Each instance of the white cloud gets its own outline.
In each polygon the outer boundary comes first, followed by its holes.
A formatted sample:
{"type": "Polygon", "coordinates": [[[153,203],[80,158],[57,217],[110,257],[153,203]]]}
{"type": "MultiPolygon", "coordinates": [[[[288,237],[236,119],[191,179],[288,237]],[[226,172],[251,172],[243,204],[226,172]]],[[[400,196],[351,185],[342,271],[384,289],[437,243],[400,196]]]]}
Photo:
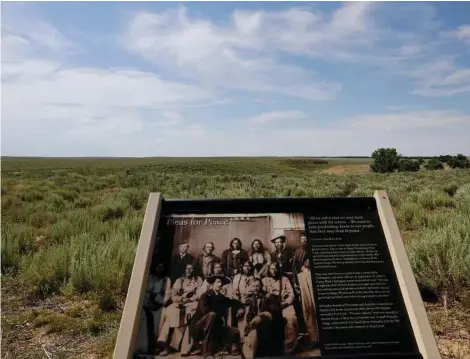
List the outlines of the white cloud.
{"type": "Polygon", "coordinates": [[[2,61],[8,61],[22,59],[26,56],[40,52],[44,54],[51,54],[57,56],[61,56],[65,53],[78,51],[79,47],[77,43],[67,38],[55,27],[39,18],[37,13],[32,13],[30,8],[26,8],[20,5],[18,8],[7,6],[2,7],[2,20],[1,24],[2,30],[2,61]]]}
{"type": "Polygon", "coordinates": [[[241,119],[241,121],[258,124],[265,124],[275,122],[279,122],[287,124],[288,121],[301,119],[307,118],[307,114],[301,111],[293,110],[289,110],[287,111],[279,111],[265,112],[258,115],[241,119]]]}
{"type": "Polygon", "coordinates": [[[39,20],[20,19],[17,24],[27,24],[27,28],[2,25],[2,150],[5,154],[26,155],[64,155],[105,153],[109,155],[126,152],[135,155],[149,153],[171,127],[180,127],[183,121],[179,111],[188,106],[201,106],[225,100],[210,90],[185,83],[165,80],[154,73],[140,71],[130,68],[109,68],[71,67],[63,56],[68,50],[68,42],[57,29],[39,20]],[[36,34],[30,37],[29,32],[36,34]]]}
{"type": "Polygon", "coordinates": [[[451,127],[455,125],[462,125],[470,127],[470,115],[453,111],[409,111],[407,112],[399,112],[388,114],[384,114],[361,116],[357,118],[353,118],[350,123],[350,127],[359,130],[376,132],[377,131],[409,131],[451,127]]]}
{"type": "Polygon", "coordinates": [[[408,70],[407,75],[416,80],[417,87],[414,91],[414,93],[426,96],[450,96],[470,91],[470,68],[457,68],[452,60],[436,60],[425,63],[408,70]]]}
{"type": "MultiPolygon", "coordinates": [[[[209,20],[190,16],[183,7],[159,13],[142,12],[133,16],[123,34],[122,41],[125,48],[160,66],[175,69],[189,78],[223,88],[244,91],[281,94],[309,100],[332,100],[343,88],[342,84],[325,79],[323,74],[316,74],[313,70],[291,65],[286,61],[281,61],[280,54],[309,56],[337,64],[344,62],[360,66],[366,66],[392,76],[400,75],[411,80],[414,88],[411,92],[423,96],[449,96],[470,91],[470,83],[464,79],[450,83],[448,78],[460,78],[468,69],[460,67],[454,62],[453,54],[442,50],[443,42],[436,40],[440,24],[436,19],[436,11],[432,6],[420,4],[395,4],[385,7],[381,4],[370,2],[346,2],[330,15],[303,7],[294,7],[279,11],[268,11],[234,10],[230,22],[221,25],[209,20]],[[434,67],[437,62],[449,63],[449,67],[444,72],[422,71],[434,67]],[[399,21],[411,30],[405,31],[389,24],[393,20],[399,21]]],[[[461,39],[467,38],[469,26],[462,26],[455,31],[461,39]]]]}
{"type": "Polygon", "coordinates": [[[463,25],[456,29],[454,33],[456,37],[460,39],[469,44],[470,44],[470,24],[466,24],[468,25],[463,25]]]}
{"type": "Polygon", "coordinates": [[[207,20],[191,19],[183,7],[162,13],[154,14],[145,12],[136,14],[129,23],[123,36],[123,43],[127,49],[158,65],[177,70],[188,78],[195,79],[202,83],[227,89],[252,92],[278,94],[312,100],[331,100],[341,89],[341,84],[322,79],[312,71],[277,61],[266,46],[276,40],[281,42],[285,33],[271,27],[272,19],[282,21],[293,26],[301,26],[292,19],[292,13],[269,14],[260,12],[235,12],[230,25],[222,27],[207,20]]]}

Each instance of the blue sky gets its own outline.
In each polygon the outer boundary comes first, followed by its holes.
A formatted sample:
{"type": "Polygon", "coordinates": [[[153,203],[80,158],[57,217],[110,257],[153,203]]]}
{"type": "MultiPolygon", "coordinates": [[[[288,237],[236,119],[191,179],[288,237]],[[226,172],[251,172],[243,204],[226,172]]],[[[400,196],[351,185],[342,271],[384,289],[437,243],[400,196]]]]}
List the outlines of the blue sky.
{"type": "Polygon", "coordinates": [[[47,156],[249,156],[267,155],[286,156],[313,156],[370,155],[377,147],[394,147],[405,155],[470,154],[470,3],[420,2],[370,3],[354,2],[186,2],[102,2],[24,3],[2,3],[2,155],[47,156]]]}

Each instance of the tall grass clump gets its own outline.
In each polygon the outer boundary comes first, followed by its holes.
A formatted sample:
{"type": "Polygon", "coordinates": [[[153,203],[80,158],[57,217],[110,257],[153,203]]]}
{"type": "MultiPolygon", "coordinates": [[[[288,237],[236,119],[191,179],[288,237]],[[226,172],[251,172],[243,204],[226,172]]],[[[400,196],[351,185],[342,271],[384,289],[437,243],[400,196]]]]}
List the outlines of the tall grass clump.
{"type": "Polygon", "coordinates": [[[129,206],[136,210],[138,210],[142,209],[144,205],[144,201],[146,200],[145,192],[141,190],[132,188],[133,189],[125,189],[119,193],[118,198],[124,198],[129,204],[129,206]]]}
{"type": "Polygon", "coordinates": [[[453,197],[458,189],[460,187],[454,182],[447,184],[444,187],[444,192],[446,192],[449,196],[453,197]]]}
{"type": "Polygon", "coordinates": [[[70,283],[77,293],[84,293],[89,291],[115,293],[116,295],[126,293],[132,269],[136,245],[136,241],[125,234],[117,233],[113,233],[103,241],[98,241],[90,234],[85,234],[75,237],[71,242],[70,251],[75,254],[71,257],[70,268],[70,283]]]}
{"type": "Polygon", "coordinates": [[[123,217],[129,207],[129,202],[124,198],[121,197],[114,200],[109,199],[103,204],[96,206],[92,208],[93,214],[99,218],[103,222],[119,219],[123,217]]]}
{"type": "Polygon", "coordinates": [[[419,194],[418,201],[424,208],[429,210],[433,210],[440,207],[454,207],[454,203],[453,199],[443,192],[435,190],[425,190],[419,194]]]}
{"type": "Polygon", "coordinates": [[[447,305],[448,301],[458,299],[463,290],[468,290],[470,283],[470,218],[465,216],[458,216],[449,221],[447,225],[440,228],[424,230],[419,237],[414,237],[405,242],[412,267],[417,281],[426,288],[432,291],[442,299],[444,305],[447,305]]]}
{"type": "Polygon", "coordinates": [[[19,267],[22,256],[32,249],[33,245],[34,235],[33,228],[25,224],[19,223],[20,224],[14,223],[12,224],[6,223],[2,224],[1,239],[1,263],[2,273],[10,272],[16,272],[19,267]]]}
{"type": "Polygon", "coordinates": [[[57,293],[66,288],[69,293],[106,292],[121,296],[126,292],[133,264],[136,241],[128,235],[117,232],[109,233],[107,238],[97,238],[94,233],[82,233],[71,238],[66,242],[57,245],[45,247],[23,259],[22,263],[22,280],[30,287],[31,294],[43,297],[53,293],[57,293]]]}
{"type": "Polygon", "coordinates": [[[41,248],[36,252],[22,258],[21,265],[21,278],[27,284],[31,294],[43,298],[51,294],[55,294],[59,293],[60,289],[67,281],[70,276],[69,268],[71,257],[71,253],[68,243],[56,246],[49,246],[41,248]]]}
{"type": "Polygon", "coordinates": [[[399,227],[403,230],[414,230],[420,227],[425,209],[417,203],[411,202],[406,202],[398,206],[400,207],[396,210],[397,220],[399,227]]]}

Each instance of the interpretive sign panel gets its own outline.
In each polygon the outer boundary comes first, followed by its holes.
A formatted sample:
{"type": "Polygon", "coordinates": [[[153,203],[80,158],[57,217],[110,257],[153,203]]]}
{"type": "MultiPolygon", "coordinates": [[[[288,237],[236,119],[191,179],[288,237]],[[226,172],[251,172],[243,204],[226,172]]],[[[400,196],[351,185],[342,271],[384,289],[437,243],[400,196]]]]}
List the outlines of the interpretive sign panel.
{"type": "Polygon", "coordinates": [[[197,359],[209,356],[223,356],[232,358],[293,357],[360,358],[364,357],[391,358],[440,358],[413,278],[404,278],[410,267],[400,241],[394,242],[392,236],[394,228],[386,221],[390,208],[383,208],[383,199],[389,204],[385,192],[378,192],[373,198],[257,199],[215,200],[164,200],[159,196],[149,202],[115,352],[115,358],[167,357],[177,359],[188,356],[197,359]]]}

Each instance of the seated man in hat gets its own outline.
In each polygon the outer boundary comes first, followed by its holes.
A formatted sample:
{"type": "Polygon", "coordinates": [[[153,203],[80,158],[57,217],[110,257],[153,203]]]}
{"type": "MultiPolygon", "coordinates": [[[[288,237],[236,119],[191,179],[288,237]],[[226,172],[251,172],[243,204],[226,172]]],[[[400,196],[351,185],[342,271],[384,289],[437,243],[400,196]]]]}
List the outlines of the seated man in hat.
{"type": "Polygon", "coordinates": [[[228,309],[233,305],[233,300],[221,293],[221,288],[229,283],[228,278],[221,276],[213,276],[207,279],[211,288],[200,297],[195,314],[190,321],[189,330],[195,346],[201,346],[189,355],[196,355],[201,354],[205,356],[216,354],[220,350],[224,351],[229,346],[231,346],[231,355],[239,355],[239,333],[237,329],[230,326],[227,322],[227,315],[228,309]]]}
{"type": "Polygon", "coordinates": [[[165,349],[159,355],[164,356],[169,354],[169,349],[180,350],[181,340],[189,317],[195,312],[197,305],[197,289],[202,285],[202,279],[194,274],[194,268],[193,264],[187,264],[185,270],[185,275],[177,279],[172,288],[171,297],[172,302],[165,310],[158,340],[158,346],[165,349]]]}
{"type": "MultiPolygon", "coordinates": [[[[223,273],[222,265],[220,261],[216,261],[213,266],[213,275],[216,276],[220,276],[225,277],[228,282],[227,284],[222,287],[221,292],[223,294],[229,297],[231,297],[232,289],[231,282],[230,278],[226,277],[223,273]]],[[[202,295],[210,289],[210,285],[208,281],[208,279],[205,279],[201,286],[198,288],[197,293],[197,298],[199,299],[202,295]]]]}
{"type": "Polygon", "coordinates": [[[291,354],[297,343],[298,327],[298,322],[296,313],[293,305],[294,301],[294,290],[289,280],[281,274],[278,262],[274,262],[270,264],[269,269],[268,276],[262,279],[263,286],[267,293],[270,294],[276,295],[279,299],[282,311],[282,316],[286,319],[285,336],[285,354],[291,354]]]}

